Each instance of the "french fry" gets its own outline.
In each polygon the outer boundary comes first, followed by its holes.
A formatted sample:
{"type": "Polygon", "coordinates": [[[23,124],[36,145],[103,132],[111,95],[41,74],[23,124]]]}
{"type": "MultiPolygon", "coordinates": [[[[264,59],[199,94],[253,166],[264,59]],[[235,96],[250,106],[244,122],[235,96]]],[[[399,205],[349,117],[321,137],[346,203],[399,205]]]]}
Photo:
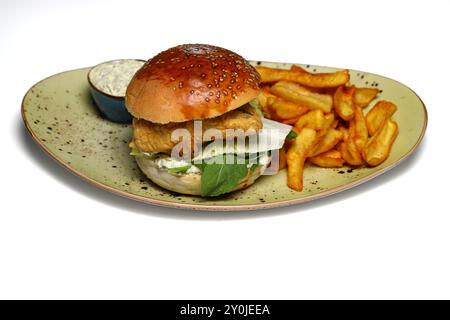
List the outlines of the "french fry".
{"type": "Polygon", "coordinates": [[[350,83],[350,78],[348,70],[344,70],[334,73],[312,73],[298,65],[292,65],[289,70],[263,67],[256,67],[262,78],[261,84],[262,92],[258,98],[261,109],[275,120],[287,124],[294,125],[294,129],[298,134],[296,138],[286,142],[286,146],[279,152],[279,171],[287,166],[288,187],[301,192],[303,188],[303,174],[306,161],[323,168],[336,168],[344,165],[359,166],[366,164],[370,166],[375,166],[383,162],[388,156],[398,132],[398,125],[390,118],[397,108],[392,102],[378,101],[365,117],[363,111],[381,92],[378,88],[356,87],[350,83]]]}
{"type": "Polygon", "coordinates": [[[344,139],[347,134],[348,136],[348,128],[347,128],[341,123],[340,123],[337,128],[338,131],[342,132],[343,136],[344,139]]]}
{"type": "Polygon", "coordinates": [[[367,126],[370,136],[373,136],[388,118],[390,118],[397,109],[396,105],[390,102],[382,100],[377,103],[368,113],[366,117],[367,126]]]}
{"type": "Polygon", "coordinates": [[[339,119],[334,119],[330,127],[330,128],[335,129],[338,127],[339,123],[339,119]]]}
{"type": "Polygon", "coordinates": [[[286,151],[285,147],[284,147],[279,150],[279,171],[285,169],[287,165],[286,151]]]}
{"type": "Polygon", "coordinates": [[[319,130],[324,127],[325,120],[325,116],[324,114],[321,110],[318,109],[310,111],[302,116],[297,120],[295,124],[295,128],[300,131],[303,128],[310,128],[315,130],[319,130]]]}
{"type": "Polygon", "coordinates": [[[344,120],[348,121],[352,119],[354,115],[353,96],[355,90],[354,86],[347,87],[341,86],[335,92],[333,97],[334,107],[337,114],[344,120]]]}
{"type": "MultiPolygon", "coordinates": [[[[307,70],[302,67],[298,65],[292,65],[290,69],[293,73],[294,72],[305,74],[310,73],[307,70]]],[[[310,74],[312,74],[311,72],[310,74]]]]}
{"type": "Polygon", "coordinates": [[[307,107],[288,101],[280,98],[276,98],[269,106],[271,113],[274,113],[278,119],[285,120],[290,119],[297,118],[309,111],[307,107]]]}
{"type": "MultiPolygon", "coordinates": [[[[336,87],[312,87],[307,85],[309,84],[303,84],[308,87],[309,90],[313,92],[320,93],[333,94],[336,87]]],[[[290,69],[293,72],[309,75],[307,74],[316,76],[320,74],[321,73],[311,73],[309,72],[305,69],[297,65],[292,65],[290,69]]]]}
{"type": "Polygon", "coordinates": [[[340,131],[335,129],[331,129],[329,130],[328,130],[324,137],[318,142],[310,152],[308,156],[310,157],[314,157],[318,155],[322,154],[334,148],[343,138],[343,133],[340,131]]]}
{"type": "Polygon", "coordinates": [[[343,159],[341,154],[338,150],[334,149],[333,149],[326,152],[313,157],[308,158],[309,161],[315,165],[320,167],[329,168],[333,168],[342,167],[344,163],[344,159],[343,159]]]}
{"type": "Polygon", "coordinates": [[[261,81],[263,82],[291,81],[302,85],[314,88],[331,88],[343,85],[349,81],[350,77],[348,70],[343,70],[332,73],[310,73],[299,67],[294,67],[290,70],[280,69],[276,69],[265,67],[256,67],[256,69],[261,76],[261,81]]]}
{"type": "Polygon", "coordinates": [[[398,133],[398,124],[389,118],[387,118],[382,126],[374,136],[370,138],[365,148],[364,149],[363,156],[368,165],[372,166],[376,166],[385,161],[389,154],[394,141],[398,133]]]}
{"type": "Polygon", "coordinates": [[[324,138],[332,127],[332,126],[335,122],[335,118],[334,113],[328,113],[324,115],[323,120],[322,122],[317,122],[315,127],[314,125],[314,127],[317,132],[315,144],[314,142],[314,148],[311,149],[310,154],[312,153],[317,146],[324,138]]]}
{"type": "Polygon", "coordinates": [[[339,143],[337,147],[346,163],[353,166],[358,166],[363,164],[363,160],[361,155],[357,148],[357,147],[352,137],[349,133],[348,130],[342,129],[341,128],[341,132],[343,132],[343,141],[339,143]]]}
{"type": "Polygon", "coordinates": [[[277,98],[277,97],[269,92],[270,91],[262,90],[257,97],[258,103],[262,111],[266,114],[270,114],[269,106],[269,102],[272,102],[270,101],[277,98]]]}
{"type": "Polygon", "coordinates": [[[281,122],[285,124],[291,125],[295,125],[295,124],[298,120],[300,118],[294,118],[290,119],[282,120],[281,122]]]}
{"type": "Polygon", "coordinates": [[[274,94],[284,99],[298,104],[306,107],[312,110],[319,109],[328,114],[331,110],[333,105],[333,99],[331,95],[317,93],[310,90],[295,83],[291,82],[284,81],[280,81],[273,85],[270,90],[272,94],[274,94]]]}
{"type": "Polygon", "coordinates": [[[316,130],[318,130],[317,141],[318,141],[324,137],[331,128],[335,121],[334,113],[328,113],[324,115],[324,120],[322,124],[323,125],[316,130]]]}
{"type": "Polygon", "coordinates": [[[334,124],[336,119],[335,118],[335,114],[333,113],[328,113],[324,115],[325,119],[325,126],[328,128],[332,127],[334,124]]]}
{"type": "Polygon", "coordinates": [[[360,106],[355,106],[355,110],[354,117],[350,122],[350,126],[349,128],[352,138],[356,145],[359,152],[362,153],[363,150],[368,140],[368,131],[365,118],[363,114],[362,110],[360,106]]]}
{"type": "Polygon", "coordinates": [[[316,131],[312,129],[308,128],[303,128],[293,142],[289,148],[287,154],[287,160],[288,170],[287,174],[288,186],[293,189],[297,191],[302,191],[303,187],[303,176],[304,166],[307,154],[314,143],[316,138],[316,131]]]}
{"type": "Polygon", "coordinates": [[[380,90],[375,88],[361,88],[355,87],[355,91],[353,97],[353,101],[355,105],[360,107],[363,108],[367,107],[373,99],[375,99],[378,94],[379,94],[380,90]]]}

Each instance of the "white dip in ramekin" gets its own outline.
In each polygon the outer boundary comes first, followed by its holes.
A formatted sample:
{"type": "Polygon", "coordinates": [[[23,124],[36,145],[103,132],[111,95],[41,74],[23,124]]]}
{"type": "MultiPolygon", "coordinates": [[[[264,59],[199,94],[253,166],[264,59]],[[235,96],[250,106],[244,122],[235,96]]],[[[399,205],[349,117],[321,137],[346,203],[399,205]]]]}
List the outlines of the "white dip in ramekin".
{"type": "Polygon", "coordinates": [[[145,64],[145,61],[130,59],[121,59],[102,63],[92,68],[89,74],[89,80],[96,89],[101,91],[106,94],[118,97],[124,97],[126,92],[127,87],[135,73],[145,64]]]}

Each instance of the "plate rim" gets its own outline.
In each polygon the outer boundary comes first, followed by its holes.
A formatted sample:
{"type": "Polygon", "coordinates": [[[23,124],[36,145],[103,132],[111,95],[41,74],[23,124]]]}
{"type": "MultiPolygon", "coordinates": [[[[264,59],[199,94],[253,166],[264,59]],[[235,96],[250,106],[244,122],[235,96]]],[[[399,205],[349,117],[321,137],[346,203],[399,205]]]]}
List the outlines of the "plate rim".
{"type": "MultiPolygon", "coordinates": [[[[371,173],[365,177],[338,187],[313,195],[304,198],[284,200],[270,203],[264,203],[240,205],[216,205],[179,203],[155,199],[133,194],[125,191],[120,190],[102,183],[76,170],[65,163],[49,150],[41,140],[34,133],[26,116],[25,107],[25,101],[32,89],[41,83],[51,78],[67,73],[91,68],[93,67],[84,67],[60,72],[47,77],[37,82],[29,88],[22,99],[21,108],[21,116],[24,123],[25,127],[32,138],[46,154],[48,154],[53,160],[72,174],[104,190],[116,195],[143,203],[169,208],[202,211],[249,211],[292,206],[320,199],[349,189],[371,180],[401,164],[415,152],[420,144],[423,140],[428,124],[428,113],[426,105],[418,94],[408,86],[394,79],[370,72],[348,69],[354,72],[358,72],[372,74],[389,80],[394,81],[410,90],[418,99],[422,107],[424,114],[424,119],[422,128],[419,137],[415,143],[405,154],[392,164],[384,168],[371,173]]],[[[249,60],[250,63],[255,63],[296,64],[305,65],[300,63],[276,62],[257,60],[249,60]]],[[[335,67],[317,66],[313,67],[339,69],[335,67]]]]}

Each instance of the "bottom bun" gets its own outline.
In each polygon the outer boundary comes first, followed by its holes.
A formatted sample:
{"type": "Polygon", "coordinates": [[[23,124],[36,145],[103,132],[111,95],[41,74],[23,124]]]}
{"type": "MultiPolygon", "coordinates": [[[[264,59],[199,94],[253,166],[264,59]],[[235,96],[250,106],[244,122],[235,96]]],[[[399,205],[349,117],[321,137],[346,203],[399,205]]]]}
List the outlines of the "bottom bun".
{"type": "MultiPolygon", "coordinates": [[[[192,173],[184,174],[176,174],[170,173],[165,169],[159,167],[153,159],[143,156],[136,156],[135,158],[138,165],[142,172],[152,181],[156,184],[168,190],[182,194],[195,195],[201,195],[201,174],[192,173]]],[[[249,169],[249,173],[232,191],[243,189],[253,184],[258,177],[263,174],[268,164],[259,167],[252,172],[249,169]]]]}

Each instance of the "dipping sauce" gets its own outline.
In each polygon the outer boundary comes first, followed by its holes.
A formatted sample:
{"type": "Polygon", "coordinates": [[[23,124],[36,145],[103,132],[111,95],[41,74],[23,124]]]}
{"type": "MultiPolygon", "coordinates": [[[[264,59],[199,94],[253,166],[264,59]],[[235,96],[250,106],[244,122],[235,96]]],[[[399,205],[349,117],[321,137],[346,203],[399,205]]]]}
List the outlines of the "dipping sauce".
{"type": "Polygon", "coordinates": [[[88,80],[92,97],[99,109],[106,118],[111,121],[121,123],[131,123],[132,118],[125,106],[125,95],[128,86],[135,73],[145,64],[145,61],[133,59],[121,59],[102,63],[92,68],[88,74],[88,80]]]}
{"type": "Polygon", "coordinates": [[[130,59],[121,59],[102,63],[92,68],[89,74],[89,79],[93,86],[104,93],[118,97],[124,97],[126,92],[127,87],[135,73],[145,64],[145,61],[130,59]]]}

